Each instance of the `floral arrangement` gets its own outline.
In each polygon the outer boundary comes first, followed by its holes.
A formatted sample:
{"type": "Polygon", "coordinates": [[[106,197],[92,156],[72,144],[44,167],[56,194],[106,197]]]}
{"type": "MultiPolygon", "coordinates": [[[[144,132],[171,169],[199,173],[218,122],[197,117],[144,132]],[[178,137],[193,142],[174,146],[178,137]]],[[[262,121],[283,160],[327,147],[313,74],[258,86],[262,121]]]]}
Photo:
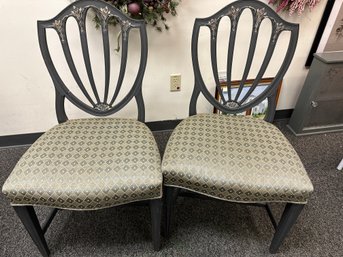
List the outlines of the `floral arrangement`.
{"type": "MultiPolygon", "coordinates": [[[[176,8],[181,0],[105,0],[105,1],[119,9],[133,18],[140,19],[144,19],[146,23],[151,25],[155,27],[158,31],[162,31],[164,27],[168,31],[169,27],[166,23],[166,19],[165,14],[169,13],[173,16],[177,16],[176,8]]],[[[98,17],[93,18],[98,26],[100,25],[100,21],[98,17]]],[[[109,21],[111,24],[116,25],[116,21],[113,17],[113,19],[109,21]]]]}
{"type": "Polygon", "coordinates": [[[276,10],[277,12],[282,11],[288,11],[289,13],[289,15],[291,15],[296,12],[300,15],[303,13],[306,8],[308,8],[311,10],[321,1],[319,0],[269,0],[269,4],[277,5],[277,9],[276,10]]]}

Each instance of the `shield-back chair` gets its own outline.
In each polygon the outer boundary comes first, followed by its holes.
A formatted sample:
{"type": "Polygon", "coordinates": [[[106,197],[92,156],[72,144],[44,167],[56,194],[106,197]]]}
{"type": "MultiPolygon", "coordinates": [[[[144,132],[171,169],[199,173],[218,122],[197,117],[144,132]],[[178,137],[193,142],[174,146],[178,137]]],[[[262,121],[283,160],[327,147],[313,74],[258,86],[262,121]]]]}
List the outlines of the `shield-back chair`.
{"type": "MultiPolygon", "coordinates": [[[[275,100],[277,87],[284,76],[291,62],[296,48],[298,36],[298,25],[287,22],[279,17],[270,7],[259,1],[239,0],[228,5],[215,14],[207,18],[196,19],[193,30],[192,41],[192,56],[195,84],[190,103],[189,112],[190,117],[182,121],[174,130],[167,144],[162,163],[162,169],[166,194],[166,231],[169,235],[173,207],[179,193],[191,193],[189,191],[225,201],[260,205],[264,206],[271,215],[268,202],[280,202],[287,204],[278,225],[270,214],[276,231],[270,246],[270,252],[275,253],[305,205],[313,189],[311,182],[298,155],[286,138],[272,123],[276,107],[275,100]],[[233,94],[232,79],[233,59],[238,25],[243,11],[250,11],[252,16],[252,27],[246,61],[241,83],[233,94]],[[272,57],[280,35],[284,31],[290,32],[290,38],[285,56],[273,80],[262,93],[256,94],[255,90],[263,76],[272,57]],[[218,27],[223,17],[228,17],[230,21],[230,38],[228,44],[225,93],[218,75],[217,44],[218,27]],[[243,89],[246,81],[254,58],[258,38],[262,21],[270,19],[271,31],[266,52],[253,82],[248,91],[243,89]],[[199,49],[199,35],[202,27],[210,29],[210,44],[211,70],[220,98],[216,99],[208,88],[209,84],[204,81],[208,74],[202,74],[199,62],[199,53],[203,54],[207,49],[199,49]],[[268,109],[264,120],[240,115],[236,115],[261,103],[264,99],[268,99],[268,109]],[[201,92],[206,100],[221,112],[221,114],[197,114],[197,101],[201,92]],[[254,98],[251,97],[254,91],[254,98]]],[[[240,60],[242,55],[237,55],[240,60]]]]}
{"type": "MultiPolygon", "coordinates": [[[[59,124],[46,132],[31,146],[18,162],[3,186],[2,191],[8,198],[43,257],[50,254],[44,235],[58,209],[81,211],[102,209],[139,201],[149,201],[151,212],[153,245],[155,250],[160,249],[160,232],[162,185],[161,161],[157,145],[151,132],[144,123],[145,113],[142,92],[142,83],[147,61],[147,35],[144,21],[131,19],[111,5],[99,0],[79,0],[68,6],[55,17],[46,21],[38,21],[38,35],[41,52],[55,88],[56,98],[55,106],[59,124]],[[86,26],[87,15],[96,15],[100,24],[100,40],[96,41],[104,53],[104,85],[101,95],[93,75],[94,65],[98,63],[92,63],[86,26]],[[53,60],[47,38],[47,30],[55,31],[58,35],[65,59],[71,74],[83,96],[77,95],[61,77],[53,60]],[[133,29],[140,38],[137,49],[140,47],[140,59],[136,60],[138,63],[137,74],[133,74],[135,78],[126,95],[119,98],[127,66],[128,50],[128,40],[133,29]],[[135,98],[138,111],[138,119],[107,117],[76,119],[68,120],[65,109],[65,99],[92,116],[108,116],[117,112],[135,98]],[[116,19],[117,25],[121,30],[121,60],[116,83],[110,83],[110,75],[112,71],[110,56],[110,39],[108,23],[110,19],[116,19]],[[87,79],[82,79],[70,47],[66,25],[69,19],[76,20],[81,52],[87,79]],[[44,206],[52,208],[51,214],[41,227],[33,206],[44,206]]],[[[91,26],[96,26],[91,22],[91,26]]]]}

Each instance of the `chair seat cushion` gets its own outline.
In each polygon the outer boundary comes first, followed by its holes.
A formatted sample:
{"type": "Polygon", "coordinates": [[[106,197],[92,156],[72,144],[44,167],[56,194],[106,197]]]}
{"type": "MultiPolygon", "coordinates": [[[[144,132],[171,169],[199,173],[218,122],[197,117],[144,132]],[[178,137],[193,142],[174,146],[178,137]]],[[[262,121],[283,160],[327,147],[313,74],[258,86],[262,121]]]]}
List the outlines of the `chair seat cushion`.
{"type": "Polygon", "coordinates": [[[10,200],[12,205],[42,205],[64,209],[87,210],[100,209],[131,202],[158,198],[162,198],[162,179],[160,154],[152,133],[146,125],[136,120],[113,118],[95,118],[91,119],[84,119],[70,120],[54,127],[40,137],[27,151],[19,161],[3,186],[3,192],[10,200]]]}
{"type": "Polygon", "coordinates": [[[285,137],[274,125],[259,119],[243,116],[232,116],[213,114],[198,114],[182,121],[172,133],[166,148],[162,163],[162,170],[164,177],[164,185],[183,188],[212,197],[230,201],[255,203],[268,202],[281,202],[306,203],[309,196],[313,189],[312,184],[296,152],[285,137]]]}

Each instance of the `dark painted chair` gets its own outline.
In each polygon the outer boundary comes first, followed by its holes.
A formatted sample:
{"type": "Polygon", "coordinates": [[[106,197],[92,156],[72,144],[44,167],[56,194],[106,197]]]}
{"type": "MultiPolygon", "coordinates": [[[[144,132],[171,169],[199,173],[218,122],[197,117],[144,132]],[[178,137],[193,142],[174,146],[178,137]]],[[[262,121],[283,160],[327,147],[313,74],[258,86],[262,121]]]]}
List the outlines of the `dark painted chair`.
{"type": "Polygon", "coordinates": [[[298,36],[298,25],[287,22],[279,17],[269,6],[258,1],[237,1],[228,5],[215,14],[207,18],[196,19],[193,30],[192,43],[192,57],[195,80],[194,90],[191,99],[189,112],[190,117],[182,121],[174,130],[167,144],[162,163],[166,196],[166,231],[169,235],[172,211],[176,199],[179,194],[195,196],[191,192],[226,201],[257,205],[265,207],[271,219],[276,231],[270,247],[270,252],[275,253],[303,208],[313,190],[312,184],[295,150],[284,136],[271,122],[275,112],[275,100],[277,88],[291,62],[296,48],[298,36]],[[245,67],[240,85],[233,91],[231,75],[237,28],[244,10],[252,13],[252,30],[245,67]],[[290,39],[284,59],[275,77],[268,87],[260,95],[254,92],[265,72],[272,57],[280,35],[284,31],[290,31],[290,39]],[[230,36],[227,57],[227,70],[226,95],[221,86],[218,75],[217,52],[217,33],[220,22],[223,17],[230,17],[230,36]],[[198,55],[199,51],[203,54],[206,49],[199,49],[199,31],[203,27],[210,29],[210,49],[212,73],[220,98],[216,99],[207,87],[200,68],[198,55]],[[269,18],[272,26],[268,47],[255,79],[249,90],[243,90],[246,81],[254,58],[261,23],[269,18]],[[249,109],[259,104],[268,98],[268,110],[264,120],[235,114],[249,109]],[[197,102],[200,92],[215,107],[223,114],[197,114],[197,102]],[[269,202],[284,202],[286,206],[280,221],[277,225],[268,205],[269,202]]]}
{"type": "Polygon", "coordinates": [[[44,60],[54,84],[56,93],[56,111],[59,124],[46,132],[33,144],[21,158],[1,189],[7,197],[43,256],[49,256],[49,251],[44,235],[58,209],[81,211],[102,209],[138,201],[150,202],[153,246],[156,251],[160,249],[160,235],[162,184],[161,161],[157,145],[151,132],[144,123],[145,110],[142,95],[142,82],[147,60],[147,35],[144,21],[131,19],[109,4],[98,0],[82,0],[71,4],[49,21],[38,21],[39,43],[44,60]],[[93,74],[86,30],[86,18],[89,10],[100,18],[101,28],[99,46],[104,52],[105,85],[100,96],[93,74]],[[79,98],[63,81],[52,60],[50,48],[48,47],[47,30],[56,31],[71,73],[84,98],[79,98]],[[131,30],[136,30],[140,38],[140,57],[138,70],[133,84],[128,92],[121,100],[117,98],[122,87],[128,56],[128,42],[131,30]],[[116,19],[121,29],[122,43],[120,70],[115,88],[110,96],[110,50],[108,24],[109,19],[116,19]],[[117,112],[135,98],[138,109],[138,120],[132,119],[107,117],[68,120],[65,110],[65,99],[89,114],[97,116],[107,116],[117,112]],[[81,79],[69,46],[66,30],[66,22],[71,19],[76,19],[88,82],[81,79]],[[44,206],[52,208],[51,214],[42,226],[38,220],[33,206],[44,206]]]}

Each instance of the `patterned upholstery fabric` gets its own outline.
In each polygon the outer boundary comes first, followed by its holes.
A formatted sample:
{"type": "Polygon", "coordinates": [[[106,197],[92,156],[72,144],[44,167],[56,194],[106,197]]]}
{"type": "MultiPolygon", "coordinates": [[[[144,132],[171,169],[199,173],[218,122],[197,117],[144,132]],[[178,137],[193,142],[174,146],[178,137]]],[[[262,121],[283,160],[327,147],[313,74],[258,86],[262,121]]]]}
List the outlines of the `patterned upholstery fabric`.
{"type": "Polygon", "coordinates": [[[39,138],[27,151],[20,160],[3,186],[3,192],[10,200],[12,205],[42,205],[66,209],[84,210],[99,209],[141,200],[153,199],[162,197],[162,176],[160,164],[160,157],[157,145],[151,132],[146,125],[135,120],[111,118],[101,118],[97,119],[86,119],[70,120],[54,127],[39,138]]]}
{"type": "Polygon", "coordinates": [[[230,201],[255,203],[268,202],[279,202],[306,203],[313,188],[312,184],[297,154],[286,138],[275,126],[262,120],[243,116],[230,116],[214,114],[199,114],[183,120],[173,132],[168,142],[162,163],[162,169],[165,185],[183,188],[212,197],[230,201]]]}

